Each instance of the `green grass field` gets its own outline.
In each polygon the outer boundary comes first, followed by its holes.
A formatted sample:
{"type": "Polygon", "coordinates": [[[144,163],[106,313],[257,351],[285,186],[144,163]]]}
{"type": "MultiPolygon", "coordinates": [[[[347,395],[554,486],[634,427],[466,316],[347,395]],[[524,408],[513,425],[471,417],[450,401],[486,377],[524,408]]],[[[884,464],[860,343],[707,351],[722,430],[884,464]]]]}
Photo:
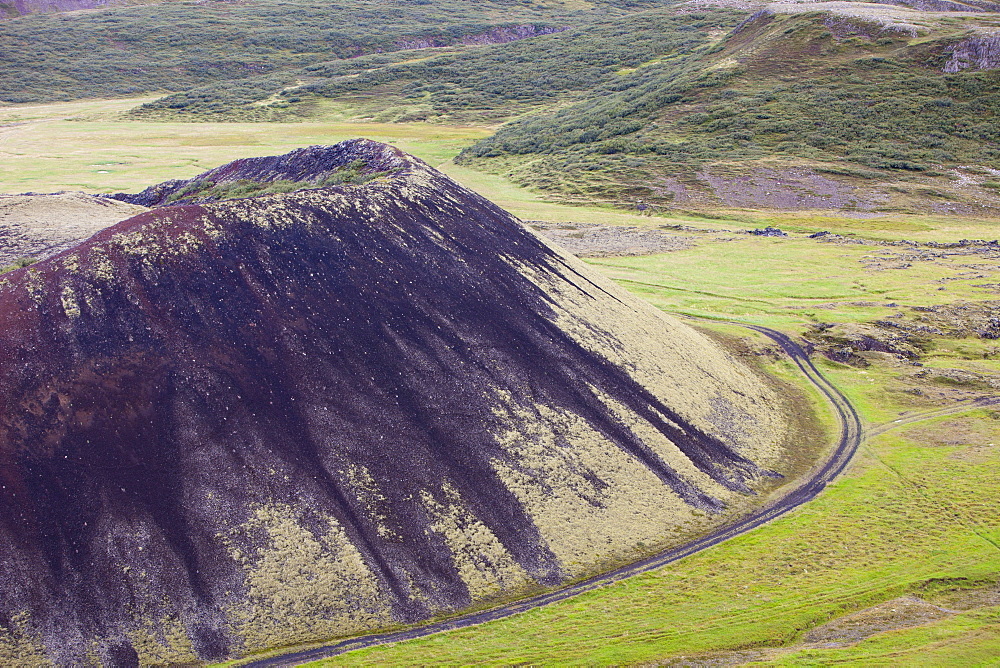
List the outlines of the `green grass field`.
{"type": "MultiPolygon", "coordinates": [[[[355,652],[327,661],[322,665],[511,664],[628,664],[679,661],[681,656],[718,657],[764,665],[997,665],[1000,660],[1000,608],[988,597],[974,607],[940,603],[956,612],[920,625],[882,631],[861,642],[829,648],[803,643],[803,634],[828,620],[911,593],[930,601],[954,601],[1000,581],[1000,412],[978,409],[899,426],[867,441],[847,472],[814,502],[755,531],[660,570],[507,620],[387,647],[355,652]]],[[[653,218],[618,209],[558,205],[503,179],[449,163],[463,147],[491,132],[490,128],[330,122],[266,124],[140,123],[119,117],[139,100],[0,107],[0,193],[78,189],[93,192],[136,190],[169,178],[187,178],[237,157],[280,153],[298,146],[364,136],[396,143],[525,219],[647,226],[682,224],[691,227],[676,233],[694,237],[695,247],[662,255],[591,260],[591,264],[665,311],[764,324],[797,335],[818,322],[867,322],[901,309],[991,298],[994,293],[975,284],[999,284],[996,262],[956,255],[911,262],[909,268],[873,268],[873,259],[905,248],[825,243],[805,238],[804,232],[825,229],[862,238],[952,241],[962,238],[995,238],[995,221],[938,216],[855,219],[810,212],[787,214],[722,211],[712,218],[678,211],[653,218]],[[758,238],[736,232],[772,223],[797,232],[787,239],[758,238]]],[[[913,376],[914,367],[873,358],[871,367],[859,369],[818,358],[823,371],[854,401],[869,424],[877,425],[955,404],[947,396],[908,391],[935,383],[913,376]]],[[[994,341],[938,337],[923,360],[927,368],[971,368],[982,374],[1000,374],[994,341]]],[[[748,337],[747,344],[766,368],[787,379],[795,378],[789,362],[766,355],[764,340],[748,337]]],[[[729,325],[712,326],[732,336],[739,330],[729,325]]]]}
{"type": "Polygon", "coordinates": [[[589,261],[620,283],[665,311],[701,316],[734,319],[792,331],[820,321],[863,322],[883,318],[899,309],[885,304],[931,306],[960,300],[973,300],[991,296],[988,290],[978,286],[1000,276],[990,262],[983,262],[982,272],[968,273],[970,258],[964,256],[914,263],[910,268],[865,271],[863,261],[885,251],[869,245],[825,243],[799,236],[785,239],[716,233],[699,235],[696,247],[659,256],[596,259],[589,261]]]}
{"type": "Polygon", "coordinates": [[[132,191],[173,178],[188,178],[240,157],[280,154],[301,146],[332,143],[360,136],[391,143],[435,165],[448,160],[471,141],[489,135],[488,127],[457,127],[422,124],[401,125],[326,121],[303,123],[151,123],[123,120],[120,115],[146,98],[128,100],[78,102],[33,106],[15,105],[0,108],[0,193],[70,191],[101,192],[132,191]]]}

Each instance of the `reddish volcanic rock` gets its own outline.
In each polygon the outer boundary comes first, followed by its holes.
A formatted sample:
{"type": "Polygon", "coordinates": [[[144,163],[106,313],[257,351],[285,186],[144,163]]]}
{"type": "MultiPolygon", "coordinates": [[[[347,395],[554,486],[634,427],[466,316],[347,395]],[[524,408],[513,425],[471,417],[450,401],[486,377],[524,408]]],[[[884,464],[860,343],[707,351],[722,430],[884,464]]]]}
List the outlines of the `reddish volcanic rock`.
{"type": "Polygon", "coordinates": [[[780,462],[785,426],[769,387],[692,330],[661,316],[550,247],[497,207],[391,147],[360,140],[264,159],[238,161],[211,173],[212,178],[311,181],[361,159],[369,172],[388,174],[365,185],[310,189],[290,194],[155,209],[106,229],[81,245],[0,280],[0,660],[7,663],[78,665],[92,656],[110,666],[209,660],[420,619],[533,587],[554,585],[657,541],[673,529],[736,504],[780,462]]]}

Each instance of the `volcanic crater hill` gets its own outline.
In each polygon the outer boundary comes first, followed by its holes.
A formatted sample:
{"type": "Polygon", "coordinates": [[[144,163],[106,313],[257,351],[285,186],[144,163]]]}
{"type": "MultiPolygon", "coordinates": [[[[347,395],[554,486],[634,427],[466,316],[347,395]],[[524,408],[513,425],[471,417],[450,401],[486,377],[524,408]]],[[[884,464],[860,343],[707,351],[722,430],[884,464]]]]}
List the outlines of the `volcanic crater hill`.
{"type": "Polygon", "coordinates": [[[567,254],[547,244],[507,213],[422,163],[384,144],[358,140],[229,165],[226,178],[297,182],[363,163],[367,184],[306,188],[292,193],[153,209],[108,228],[74,248],[0,280],[0,627],[0,663],[7,665],[145,665],[213,660],[410,622],[565,582],[703,529],[754,502],[754,492],[777,485],[796,431],[774,386],[702,335],[629,295],[567,254]]]}

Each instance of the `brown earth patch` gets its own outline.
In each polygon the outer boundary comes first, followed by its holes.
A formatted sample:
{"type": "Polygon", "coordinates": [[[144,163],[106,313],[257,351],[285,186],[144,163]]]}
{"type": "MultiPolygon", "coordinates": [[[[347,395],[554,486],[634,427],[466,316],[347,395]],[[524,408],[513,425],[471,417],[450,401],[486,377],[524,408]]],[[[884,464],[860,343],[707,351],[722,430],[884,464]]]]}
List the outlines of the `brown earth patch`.
{"type": "Polygon", "coordinates": [[[904,596],[831,621],[817,627],[802,637],[805,644],[821,647],[833,647],[853,645],[869,637],[884,632],[917,626],[939,620],[949,616],[954,612],[914,596],[904,596]]]}
{"type": "Polygon", "coordinates": [[[546,223],[532,220],[529,225],[546,238],[556,243],[575,255],[582,257],[636,256],[662,253],[691,248],[695,245],[694,238],[682,236],[654,228],[626,227],[584,223],[546,223]]]}
{"type": "Polygon", "coordinates": [[[907,430],[906,437],[925,445],[934,447],[949,446],[981,446],[992,447],[994,443],[1000,443],[1000,420],[971,420],[966,417],[939,422],[935,424],[918,426],[907,430]]]}
{"type": "Polygon", "coordinates": [[[718,199],[727,206],[788,210],[793,209],[870,209],[874,204],[861,198],[853,186],[818,174],[809,169],[778,169],[762,168],[747,174],[721,174],[706,170],[698,174],[699,179],[708,184],[718,199]]]}

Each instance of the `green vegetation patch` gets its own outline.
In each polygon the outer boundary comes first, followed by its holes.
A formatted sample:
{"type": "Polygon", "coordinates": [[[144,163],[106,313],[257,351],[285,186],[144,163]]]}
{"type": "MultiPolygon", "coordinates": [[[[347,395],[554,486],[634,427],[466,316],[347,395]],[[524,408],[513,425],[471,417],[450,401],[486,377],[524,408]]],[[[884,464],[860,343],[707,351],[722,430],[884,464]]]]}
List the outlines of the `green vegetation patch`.
{"type": "Polygon", "coordinates": [[[242,179],[231,181],[216,182],[209,180],[200,180],[194,181],[166,198],[165,204],[180,202],[207,202],[293,192],[309,188],[316,188],[340,185],[362,185],[380,177],[386,176],[390,172],[365,172],[365,163],[361,160],[356,160],[349,165],[330,174],[319,181],[293,181],[289,180],[257,181],[242,179]]]}
{"type": "Polygon", "coordinates": [[[0,275],[12,271],[29,266],[37,262],[37,258],[27,257],[22,257],[17,259],[11,264],[0,268],[0,275]]]}
{"type": "MultiPolygon", "coordinates": [[[[519,27],[556,28],[568,22],[583,22],[595,15],[621,15],[636,3],[596,0],[576,9],[552,2],[522,3],[515,0],[487,0],[471,3],[460,0],[343,0],[333,3],[310,0],[254,0],[250,2],[165,3],[143,6],[105,8],[97,11],[28,16],[0,23],[0,102],[32,102],[77,99],[87,97],[124,97],[150,91],[179,91],[223,80],[236,80],[335,59],[348,59],[361,55],[464,43],[489,35],[494,29],[519,27]]],[[[638,5],[656,5],[656,0],[638,5]]]]}
{"type": "MultiPolygon", "coordinates": [[[[951,38],[942,34],[937,41],[910,44],[895,33],[871,39],[854,36],[842,40],[829,31],[832,15],[817,13],[786,17],[762,17],[733,32],[722,42],[707,45],[676,61],[654,63],[606,83],[575,104],[518,119],[465,151],[459,158],[472,166],[510,175],[519,183],[563,194],[621,200],[638,197],[670,204],[676,190],[656,185],[665,176],[691,180],[700,188],[696,174],[708,165],[743,165],[768,158],[817,165],[825,172],[860,179],[910,173],[938,176],[936,166],[972,164],[1000,168],[1000,70],[943,73],[951,38]]],[[[927,187],[913,192],[924,199],[954,199],[954,194],[927,187]]]]}

